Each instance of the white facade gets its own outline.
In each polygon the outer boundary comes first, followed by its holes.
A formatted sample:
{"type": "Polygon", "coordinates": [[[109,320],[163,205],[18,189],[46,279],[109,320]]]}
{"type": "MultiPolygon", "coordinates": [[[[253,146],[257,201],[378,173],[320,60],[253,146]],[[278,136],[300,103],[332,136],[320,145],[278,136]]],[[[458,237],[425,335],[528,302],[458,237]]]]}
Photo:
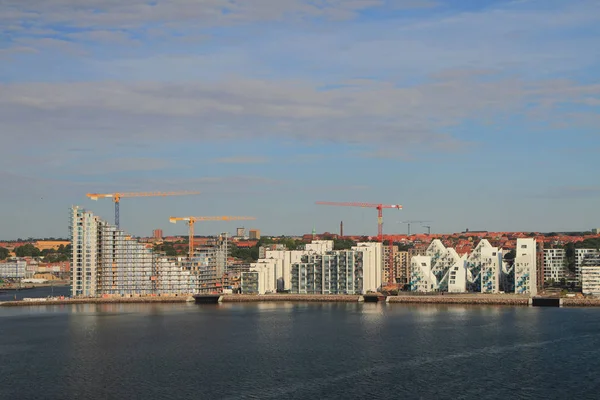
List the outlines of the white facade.
{"type": "Polygon", "coordinates": [[[357,243],[357,245],[352,247],[352,250],[363,252],[363,285],[364,293],[370,291],[375,292],[379,290],[382,284],[383,268],[383,247],[382,243],[376,242],[366,242],[362,243],[357,243]]]}
{"type": "MultiPolygon", "coordinates": [[[[467,284],[469,271],[466,267],[466,255],[459,257],[457,253],[458,261],[449,269],[448,278],[447,291],[451,293],[461,293],[466,291],[467,284]]],[[[455,253],[454,249],[450,249],[455,253]]],[[[451,255],[454,257],[454,254],[451,255]]]]}
{"type": "Polygon", "coordinates": [[[13,261],[9,261],[5,263],[0,263],[0,277],[5,278],[22,278],[26,277],[27,273],[26,271],[27,265],[26,261],[22,260],[15,260],[13,261]]]}
{"type": "Polygon", "coordinates": [[[593,254],[597,252],[597,250],[595,249],[575,249],[575,264],[576,276],[577,280],[581,281],[581,267],[584,257],[588,254],[593,254]]]}
{"type": "Polygon", "coordinates": [[[332,240],[312,240],[312,242],[310,243],[305,245],[305,250],[308,252],[313,252],[321,254],[329,251],[333,251],[334,243],[332,240]]]}
{"type": "Polygon", "coordinates": [[[489,246],[486,246],[480,249],[480,288],[481,293],[498,293],[500,290],[500,280],[502,272],[503,258],[503,250],[489,246]]]}
{"type": "Polygon", "coordinates": [[[588,253],[583,259],[581,265],[582,293],[589,295],[600,296],[600,252],[596,252],[592,253],[588,253]]]}
{"type": "Polygon", "coordinates": [[[184,267],[157,256],[149,246],[139,242],[107,222],[78,207],[72,207],[70,218],[70,233],[72,244],[71,282],[72,286],[71,291],[73,296],[142,296],[156,294],[192,294],[192,288],[199,289],[198,271],[192,272],[193,267],[184,267]]]}
{"type": "Polygon", "coordinates": [[[536,249],[536,240],[533,238],[518,238],[516,246],[516,256],[514,262],[514,279],[515,285],[514,287],[515,293],[535,295],[537,294],[537,286],[536,249]]]}
{"type": "MultiPolygon", "coordinates": [[[[311,272],[314,276],[332,271],[331,257],[338,257],[335,262],[340,261],[341,253],[333,251],[333,241],[325,240],[315,240],[306,245],[304,250],[265,250],[265,257],[251,264],[250,271],[242,273],[242,291],[261,294],[292,290],[292,268],[296,265],[304,263],[313,265],[311,272]],[[315,267],[316,256],[322,257],[315,267]],[[314,257],[309,260],[301,261],[308,256],[314,257]]],[[[383,252],[383,247],[381,243],[358,243],[351,251],[361,253],[360,261],[361,265],[360,272],[356,272],[357,276],[352,275],[352,279],[360,277],[359,289],[361,292],[376,291],[380,288],[382,280],[383,252]]],[[[320,289],[322,293],[331,293],[332,289],[327,286],[320,289]]],[[[334,291],[348,292],[349,288],[342,290],[339,286],[334,291]]],[[[344,279],[348,279],[348,273],[344,272],[344,279]]],[[[344,265],[351,263],[345,259],[344,265]]],[[[336,269],[334,275],[341,273],[336,269]]]]}
{"type": "Polygon", "coordinates": [[[563,278],[565,278],[565,263],[566,253],[565,249],[559,248],[553,248],[549,249],[543,249],[544,257],[544,281],[548,281],[552,280],[556,282],[560,281],[563,278]]]}
{"type": "Polygon", "coordinates": [[[70,218],[70,232],[72,247],[72,259],[71,268],[72,274],[71,290],[72,296],[82,295],[87,296],[96,295],[96,289],[98,258],[98,230],[101,223],[99,219],[91,213],[77,207],[72,207],[70,218]]]}
{"type": "Polygon", "coordinates": [[[411,260],[411,279],[410,281],[411,291],[420,292],[433,292],[438,286],[437,278],[432,271],[431,264],[431,256],[413,256],[411,260]]]}

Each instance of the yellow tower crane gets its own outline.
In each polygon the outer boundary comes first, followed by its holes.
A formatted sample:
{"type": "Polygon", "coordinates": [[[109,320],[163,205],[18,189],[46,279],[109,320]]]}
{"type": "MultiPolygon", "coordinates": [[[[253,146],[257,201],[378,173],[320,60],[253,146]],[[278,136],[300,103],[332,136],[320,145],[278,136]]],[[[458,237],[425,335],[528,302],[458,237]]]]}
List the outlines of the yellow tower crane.
{"type": "Polygon", "coordinates": [[[138,197],[161,197],[170,196],[189,195],[193,195],[198,194],[201,192],[191,191],[177,191],[173,192],[134,192],[112,193],[106,194],[92,193],[88,193],[86,196],[93,200],[97,200],[100,198],[112,198],[115,204],[115,224],[118,230],[119,228],[119,204],[121,198],[138,197]]]}
{"type": "Polygon", "coordinates": [[[255,220],[255,217],[233,216],[201,216],[193,217],[170,217],[169,220],[171,223],[175,223],[178,221],[186,221],[189,226],[189,257],[190,261],[193,257],[194,247],[194,224],[199,221],[226,221],[249,220],[255,220]]]}

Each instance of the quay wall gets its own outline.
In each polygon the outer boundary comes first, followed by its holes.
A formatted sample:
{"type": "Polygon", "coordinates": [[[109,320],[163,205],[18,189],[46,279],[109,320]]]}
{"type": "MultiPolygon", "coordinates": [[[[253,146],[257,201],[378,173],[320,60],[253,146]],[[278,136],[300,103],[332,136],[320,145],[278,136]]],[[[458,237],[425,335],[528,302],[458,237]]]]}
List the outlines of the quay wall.
{"type": "Polygon", "coordinates": [[[222,302],[251,302],[274,301],[290,301],[313,302],[358,302],[361,296],[357,295],[298,295],[275,294],[271,295],[226,295],[222,296],[222,302]]]}
{"type": "Polygon", "coordinates": [[[110,304],[133,303],[184,303],[188,300],[186,296],[168,297],[164,296],[158,297],[135,297],[127,298],[123,297],[101,298],[73,298],[31,301],[23,301],[25,300],[0,302],[0,306],[4,306],[8,307],[13,306],[29,306],[52,305],[90,304],[110,304]]]}
{"type": "MultiPolygon", "coordinates": [[[[509,294],[501,295],[474,295],[411,295],[389,296],[384,300],[391,304],[446,304],[528,306],[530,301],[529,297],[509,294]]],[[[10,301],[0,302],[0,307],[54,305],[85,304],[111,304],[134,303],[184,303],[194,300],[188,296],[149,296],[147,297],[120,297],[98,298],[72,298],[29,301],[10,301]]],[[[220,295],[221,302],[228,303],[251,302],[359,302],[363,296],[353,295],[303,295],[273,294],[271,295],[220,295]]],[[[600,298],[562,298],[562,307],[600,307],[600,298]]]]}
{"type": "Polygon", "coordinates": [[[433,296],[391,296],[387,298],[387,303],[438,304],[447,304],[492,305],[529,306],[529,297],[524,297],[511,295],[499,296],[492,295],[490,296],[454,296],[456,295],[441,296],[437,295],[433,296]]]}

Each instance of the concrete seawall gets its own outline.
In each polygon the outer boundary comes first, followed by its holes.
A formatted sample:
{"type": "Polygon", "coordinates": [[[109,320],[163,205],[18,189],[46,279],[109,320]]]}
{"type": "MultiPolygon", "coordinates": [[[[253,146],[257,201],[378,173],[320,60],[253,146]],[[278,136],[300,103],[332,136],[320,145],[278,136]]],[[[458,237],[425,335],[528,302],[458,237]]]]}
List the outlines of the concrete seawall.
{"type": "Polygon", "coordinates": [[[355,295],[224,295],[222,298],[222,302],[261,302],[265,301],[270,302],[275,301],[310,302],[358,302],[361,296],[355,295]]]}
{"type": "MultiPolygon", "coordinates": [[[[509,294],[501,295],[412,295],[390,296],[385,301],[390,304],[441,304],[484,305],[528,306],[530,302],[530,297],[509,294]]],[[[120,297],[110,298],[85,298],[38,301],[12,301],[0,302],[0,307],[23,306],[65,305],[82,304],[118,304],[129,303],[133,304],[146,303],[185,303],[193,299],[187,296],[163,296],[159,297],[140,297],[124,298],[120,297]]],[[[263,302],[343,302],[347,303],[358,302],[362,301],[362,296],[354,295],[295,295],[274,294],[270,295],[220,295],[220,301],[224,303],[263,302]]],[[[563,298],[561,307],[600,307],[600,299],[580,298],[563,298]]]]}
{"type": "Polygon", "coordinates": [[[34,301],[12,301],[0,302],[0,306],[10,307],[11,306],[29,306],[52,305],[92,304],[110,304],[133,303],[184,303],[188,300],[186,296],[176,297],[144,297],[122,298],[117,297],[113,298],[86,298],[66,299],[56,300],[34,301]]]}
{"type": "Polygon", "coordinates": [[[474,305],[498,305],[521,306],[529,306],[529,298],[525,297],[508,296],[458,296],[452,295],[442,296],[437,295],[433,296],[389,296],[386,301],[390,303],[419,304],[451,304],[474,305]]]}

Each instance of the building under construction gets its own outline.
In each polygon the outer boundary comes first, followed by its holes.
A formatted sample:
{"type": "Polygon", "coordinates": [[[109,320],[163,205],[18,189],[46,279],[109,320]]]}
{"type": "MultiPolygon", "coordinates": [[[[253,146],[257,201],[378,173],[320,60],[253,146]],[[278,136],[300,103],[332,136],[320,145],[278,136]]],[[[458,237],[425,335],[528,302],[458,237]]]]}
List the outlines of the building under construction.
{"type": "Polygon", "coordinates": [[[160,295],[180,295],[196,293],[201,284],[201,279],[208,279],[191,267],[189,261],[181,263],[167,258],[153,251],[151,245],[142,244],[113,225],[99,218],[92,213],[75,206],[71,208],[70,223],[70,237],[72,245],[72,296],[137,296],[160,295]]]}

